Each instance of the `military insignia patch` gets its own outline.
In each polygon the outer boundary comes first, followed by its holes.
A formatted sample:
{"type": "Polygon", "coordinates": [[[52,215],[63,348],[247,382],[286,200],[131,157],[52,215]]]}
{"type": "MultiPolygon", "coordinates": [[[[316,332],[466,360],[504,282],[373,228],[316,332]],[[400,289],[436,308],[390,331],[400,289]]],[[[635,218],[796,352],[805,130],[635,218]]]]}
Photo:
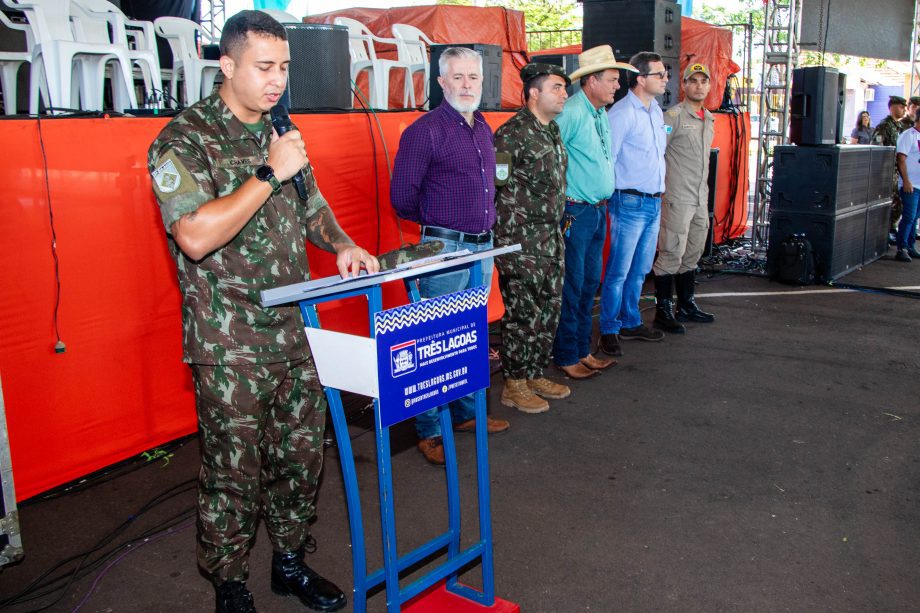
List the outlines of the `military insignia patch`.
{"type": "Polygon", "coordinates": [[[509,164],[496,164],[496,179],[500,181],[506,181],[509,177],[509,164]]]}
{"type": "Polygon", "coordinates": [[[164,163],[159,166],[151,175],[158,188],[163,193],[171,193],[177,190],[181,184],[181,179],[180,174],[173,160],[168,158],[164,163]]]}

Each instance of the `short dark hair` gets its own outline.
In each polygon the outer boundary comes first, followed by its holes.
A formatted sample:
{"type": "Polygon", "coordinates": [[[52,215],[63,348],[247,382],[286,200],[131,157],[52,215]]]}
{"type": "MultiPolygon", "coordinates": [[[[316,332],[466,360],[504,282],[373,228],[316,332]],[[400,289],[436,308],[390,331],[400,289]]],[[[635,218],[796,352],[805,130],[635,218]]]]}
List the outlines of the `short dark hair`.
{"type": "Polygon", "coordinates": [[[525,103],[530,99],[530,90],[535,87],[538,91],[542,91],[542,86],[551,75],[547,74],[542,74],[525,82],[523,90],[525,103]]]}
{"type": "Polygon", "coordinates": [[[653,52],[639,52],[630,58],[629,63],[638,70],[638,74],[627,70],[629,88],[631,89],[638,86],[638,76],[645,76],[649,70],[651,62],[662,62],[662,56],[653,52]]]}
{"type": "Polygon", "coordinates": [[[600,72],[596,72],[594,73],[590,73],[581,77],[579,81],[581,88],[585,88],[592,77],[599,78],[600,72]]]}
{"type": "Polygon", "coordinates": [[[220,40],[220,55],[235,55],[246,42],[249,32],[264,36],[268,36],[287,41],[287,35],[284,26],[268,14],[258,10],[244,10],[232,16],[224,23],[220,40]]]}

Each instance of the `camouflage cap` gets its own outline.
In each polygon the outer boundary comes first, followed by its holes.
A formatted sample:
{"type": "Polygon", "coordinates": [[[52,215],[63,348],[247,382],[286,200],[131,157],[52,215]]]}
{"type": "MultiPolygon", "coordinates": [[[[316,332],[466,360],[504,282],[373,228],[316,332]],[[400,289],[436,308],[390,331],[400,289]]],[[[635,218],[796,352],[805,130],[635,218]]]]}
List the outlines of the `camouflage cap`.
{"type": "Polygon", "coordinates": [[[707,66],[701,63],[694,63],[689,65],[688,65],[683,74],[683,80],[687,80],[694,74],[699,73],[704,74],[707,78],[711,78],[711,76],[707,66]]]}
{"type": "Polygon", "coordinates": [[[889,95],[888,107],[894,104],[907,105],[907,101],[903,96],[889,95]]]}
{"type": "Polygon", "coordinates": [[[540,76],[549,75],[559,76],[565,80],[567,86],[572,84],[569,77],[565,72],[561,66],[547,63],[533,62],[526,65],[520,70],[520,76],[522,81],[525,85],[531,80],[540,76]]]}
{"type": "Polygon", "coordinates": [[[909,103],[912,105],[916,106],[920,106],[920,96],[913,96],[909,98],[909,103]]]}

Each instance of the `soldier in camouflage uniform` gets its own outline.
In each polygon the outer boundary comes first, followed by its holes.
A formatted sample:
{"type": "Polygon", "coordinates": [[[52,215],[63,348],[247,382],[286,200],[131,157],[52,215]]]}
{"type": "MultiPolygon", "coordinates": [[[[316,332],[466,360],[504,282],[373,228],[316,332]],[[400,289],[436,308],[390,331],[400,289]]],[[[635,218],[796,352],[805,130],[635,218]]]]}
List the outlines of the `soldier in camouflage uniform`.
{"type": "Polygon", "coordinates": [[[184,361],[192,366],[202,455],[198,496],[198,564],[215,583],[218,611],[254,611],[252,597],[245,584],[248,574],[248,556],[261,512],[274,550],[271,578],[273,592],[296,595],[307,607],[330,612],[346,606],[343,592],[306,566],[302,560],[322,463],[325,404],[297,306],[262,308],[259,291],[276,286],[301,282],[309,277],[305,241],[336,254],[341,275],[356,274],[361,266],[376,272],[378,262],[344,235],[316,184],[300,133],[295,130],[278,137],[266,115],[285,89],[290,56],[284,28],[262,12],[244,11],[227,20],[221,37],[221,67],[225,79],[219,91],[182,112],[163,129],[148,151],[148,165],[172,255],[176,261],[182,300],[184,361]],[[309,198],[301,200],[290,179],[302,169],[309,198]]]}
{"type": "Polygon", "coordinates": [[[560,315],[564,272],[564,246],[560,226],[565,207],[565,176],[567,157],[557,124],[553,120],[563,109],[570,80],[560,66],[532,62],[521,70],[526,106],[497,130],[495,136],[497,176],[495,246],[521,244],[521,252],[497,259],[500,286],[506,312],[502,320],[502,367],[505,383],[501,398],[501,403],[532,414],[547,411],[550,407],[545,398],[560,399],[570,395],[570,388],[545,379],[542,372],[549,363],[555,333],[560,315]]]}
{"type": "MultiPolygon", "coordinates": [[[[896,147],[898,136],[914,124],[906,116],[906,106],[907,102],[902,96],[890,96],[888,101],[889,115],[878,124],[873,133],[872,144],[896,147]]],[[[903,206],[900,197],[897,184],[897,167],[892,169],[892,198],[891,221],[891,232],[896,233],[903,206]]]]}

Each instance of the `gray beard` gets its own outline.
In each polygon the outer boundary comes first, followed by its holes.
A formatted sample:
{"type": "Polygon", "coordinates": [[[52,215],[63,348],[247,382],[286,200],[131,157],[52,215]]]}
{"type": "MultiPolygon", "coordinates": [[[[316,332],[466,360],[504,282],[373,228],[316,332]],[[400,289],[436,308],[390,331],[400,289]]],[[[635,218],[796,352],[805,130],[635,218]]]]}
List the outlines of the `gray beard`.
{"type": "Polygon", "coordinates": [[[450,96],[445,96],[446,99],[449,105],[459,113],[470,113],[476,111],[479,107],[481,100],[481,94],[479,94],[473,103],[465,104],[458,102],[450,96]]]}

